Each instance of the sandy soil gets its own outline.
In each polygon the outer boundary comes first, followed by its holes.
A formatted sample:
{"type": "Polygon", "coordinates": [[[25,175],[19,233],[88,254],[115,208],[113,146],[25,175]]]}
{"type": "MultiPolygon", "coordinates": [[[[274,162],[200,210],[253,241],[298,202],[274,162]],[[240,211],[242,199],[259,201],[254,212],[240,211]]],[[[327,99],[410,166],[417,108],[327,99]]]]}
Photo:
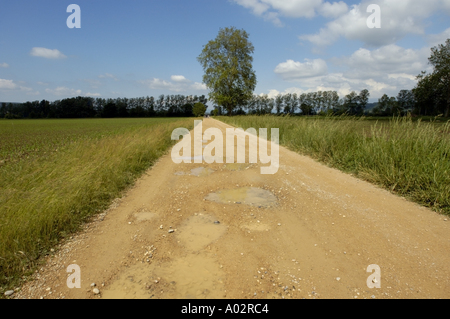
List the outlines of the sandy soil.
{"type": "MultiPolygon", "coordinates": [[[[170,154],[163,157],[120,199],[116,200],[110,208],[87,225],[84,230],[65,243],[49,257],[47,265],[35,274],[35,279],[14,294],[14,298],[151,298],[224,298],[228,299],[255,298],[450,298],[450,222],[446,218],[377,187],[280,147],[280,169],[275,175],[261,175],[260,164],[174,164],[170,154]],[[81,288],[68,289],[67,284],[67,266],[77,263],[81,270],[81,288]],[[367,281],[372,272],[367,272],[368,265],[380,266],[379,288],[368,288],[367,281]],[[100,293],[93,293],[93,282],[100,293]]],[[[203,123],[203,130],[213,126],[225,133],[226,124],[207,118],[203,123]]]]}

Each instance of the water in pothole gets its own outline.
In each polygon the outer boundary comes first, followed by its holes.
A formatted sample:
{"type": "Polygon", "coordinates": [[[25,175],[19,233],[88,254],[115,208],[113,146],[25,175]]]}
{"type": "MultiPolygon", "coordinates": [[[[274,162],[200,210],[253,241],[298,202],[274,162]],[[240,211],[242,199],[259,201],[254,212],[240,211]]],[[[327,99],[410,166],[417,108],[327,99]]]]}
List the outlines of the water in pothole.
{"type": "Polygon", "coordinates": [[[225,232],[227,228],[216,219],[212,216],[199,214],[199,215],[191,217],[184,222],[178,229],[177,236],[181,244],[189,250],[193,251],[197,251],[212,243],[221,237],[225,232]]]}
{"type": "Polygon", "coordinates": [[[224,190],[214,193],[209,194],[204,198],[207,200],[219,203],[232,204],[244,204],[253,206],[258,207],[263,207],[265,208],[275,206],[277,203],[277,199],[270,191],[259,188],[249,187],[245,187],[236,189],[224,190]]]}

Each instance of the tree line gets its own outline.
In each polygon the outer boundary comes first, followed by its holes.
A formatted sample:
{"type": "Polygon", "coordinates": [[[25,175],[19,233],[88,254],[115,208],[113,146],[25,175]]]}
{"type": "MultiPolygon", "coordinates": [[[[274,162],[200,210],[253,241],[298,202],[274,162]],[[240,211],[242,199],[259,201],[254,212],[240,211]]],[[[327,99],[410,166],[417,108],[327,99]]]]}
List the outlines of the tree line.
{"type": "Polygon", "coordinates": [[[137,98],[118,98],[114,99],[110,98],[74,97],[50,102],[46,100],[21,103],[1,103],[0,108],[0,118],[29,118],[33,119],[40,118],[92,118],[99,117],[103,118],[150,117],[189,117],[203,115],[194,111],[200,109],[207,109],[203,107],[195,108],[195,105],[200,106],[205,106],[208,101],[204,95],[200,96],[168,95],[161,95],[156,99],[150,96],[137,98]]]}
{"type": "MultiPolygon", "coordinates": [[[[254,95],[244,104],[238,104],[236,109],[233,114],[255,114],[259,115],[270,114],[275,114],[279,115],[284,114],[320,115],[325,114],[341,114],[346,113],[358,115],[362,115],[368,103],[370,94],[368,90],[364,89],[359,94],[354,91],[341,99],[336,91],[322,91],[299,94],[295,93],[279,94],[275,97],[270,98],[267,94],[258,95],[254,95]]],[[[225,110],[217,106],[213,113],[218,115],[223,114],[225,110]]]]}

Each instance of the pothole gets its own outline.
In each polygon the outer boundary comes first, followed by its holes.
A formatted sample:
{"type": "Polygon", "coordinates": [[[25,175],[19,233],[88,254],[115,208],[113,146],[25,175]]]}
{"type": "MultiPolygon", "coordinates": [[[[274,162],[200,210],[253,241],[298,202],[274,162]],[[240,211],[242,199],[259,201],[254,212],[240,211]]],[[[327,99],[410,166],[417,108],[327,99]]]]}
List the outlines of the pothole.
{"type": "Polygon", "coordinates": [[[227,190],[223,190],[215,193],[211,193],[206,196],[205,199],[211,201],[219,203],[232,204],[242,204],[249,205],[262,208],[263,207],[265,208],[275,206],[277,203],[277,199],[270,191],[259,188],[249,187],[242,188],[227,190]]]}
{"type": "Polygon", "coordinates": [[[157,215],[154,213],[144,211],[144,212],[135,213],[134,216],[136,219],[136,221],[140,222],[145,221],[149,221],[156,217],[157,215]]]}
{"type": "Polygon", "coordinates": [[[199,215],[197,216],[193,216],[186,220],[185,223],[178,228],[177,236],[180,241],[188,250],[197,251],[201,249],[220,238],[226,231],[226,227],[214,218],[208,215],[199,215]]]}
{"type": "Polygon", "coordinates": [[[128,268],[105,289],[102,292],[102,299],[216,299],[223,298],[224,292],[224,272],[213,258],[203,253],[201,254],[191,254],[177,258],[173,260],[162,263],[153,263],[149,265],[135,264],[128,268]]]}
{"type": "Polygon", "coordinates": [[[210,168],[198,167],[199,168],[192,169],[190,175],[196,176],[199,177],[207,176],[211,175],[214,171],[211,169],[210,168]]]}
{"type": "Polygon", "coordinates": [[[155,274],[165,280],[172,283],[172,287],[167,292],[164,298],[177,299],[216,299],[223,298],[224,288],[224,274],[214,259],[206,256],[193,254],[184,257],[173,260],[173,261],[155,269],[155,274]]]}

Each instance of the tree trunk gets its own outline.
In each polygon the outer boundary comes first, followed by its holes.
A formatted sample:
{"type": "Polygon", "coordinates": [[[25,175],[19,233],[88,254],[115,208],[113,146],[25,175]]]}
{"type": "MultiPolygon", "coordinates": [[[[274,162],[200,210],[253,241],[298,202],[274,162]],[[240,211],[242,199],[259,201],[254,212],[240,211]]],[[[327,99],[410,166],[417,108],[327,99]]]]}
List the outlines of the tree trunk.
{"type": "Polygon", "coordinates": [[[449,117],[450,113],[450,84],[448,85],[447,94],[447,103],[446,110],[444,115],[445,117],[449,117]]]}

